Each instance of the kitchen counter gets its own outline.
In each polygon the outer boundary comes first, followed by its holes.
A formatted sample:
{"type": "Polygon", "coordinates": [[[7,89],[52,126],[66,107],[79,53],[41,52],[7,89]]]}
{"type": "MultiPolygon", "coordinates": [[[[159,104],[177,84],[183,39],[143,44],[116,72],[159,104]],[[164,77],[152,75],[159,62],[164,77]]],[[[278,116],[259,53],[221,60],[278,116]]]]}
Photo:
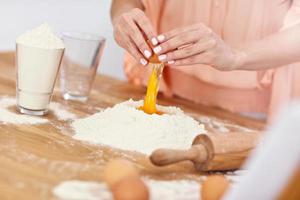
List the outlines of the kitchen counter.
{"type": "MultiPolygon", "coordinates": [[[[140,168],[143,175],[159,179],[194,179],[200,181],[201,174],[195,172],[191,163],[185,162],[167,167],[159,168],[152,165],[149,161],[147,157],[141,154],[117,150],[109,147],[92,145],[79,141],[75,140],[71,137],[73,133],[69,126],[70,121],[62,121],[56,118],[51,112],[44,117],[49,119],[50,123],[35,125],[0,124],[0,199],[49,199],[54,198],[52,194],[52,188],[63,180],[77,179],[78,180],[101,181],[102,177],[102,169],[106,162],[117,157],[123,157],[135,163],[140,168]]],[[[70,111],[80,117],[84,117],[99,111],[99,109],[109,107],[126,100],[130,98],[137,99],[142,99],[145,93],[145,88],[132,85],[126,82],[117,80],[108,76],[98,75],[95,80],[89,100],[85,103],[68,101],[64,101],[60,95],[58,87],[55,87],[53,101],[60,103],[70,111]]],[[[166,99],[160,94],[158,103],[164,105],[180,106],[186,113],[196,118],[207,117],[225,122],[227,127],[232,130],[238,129],[243,130],[244,126],[251,129],[263,129],[265,122],[250,119],[216,108],[208,107],[192,103],[179,98],[166,99]]],[[[14,54],[9,52],[0,54],[0,96],[9,96],[14,97],[15,93],[15,77],[14,54]]],[[[216,127],[212,126],[207,128],[211,131],[217,131],[216,127]]],[[[14,107],[9,109],[16,113],[16,108],[14,107]]]]}

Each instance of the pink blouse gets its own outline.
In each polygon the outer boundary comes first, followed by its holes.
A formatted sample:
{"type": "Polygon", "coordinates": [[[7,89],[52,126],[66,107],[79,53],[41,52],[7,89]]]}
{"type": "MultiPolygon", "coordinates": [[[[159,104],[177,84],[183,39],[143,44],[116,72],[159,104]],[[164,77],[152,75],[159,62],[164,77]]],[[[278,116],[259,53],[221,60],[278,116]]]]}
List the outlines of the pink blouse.
{"type": "MultiPolygon", "coordinates": [[[[167,66],[164,71],[163,81],[161,85],[161,89],[165,94],[170,96],[175,95],[199,103],[207,105],[220,107],[235,112],[259,112],[268,114],[268,116],[274,116],[282,106],[284,106],[294,98],[300,96],[300,63],[295,63],[290,65],[274,69],[261,71],[236,71],[226,72],[218,71],[209,66],[199,65],[175,67],[171,68],[167,66]]],[[[147,15],[153,24],[158,34],[180,27],[202,22],[222,37],[225,42],[230,45],[234,45],[246,42],[258,40],[298,22],[300,18],[300,0],[227,0],[143,0],[147,15]]],[[[141,67],[130,55],[126,55],[125,60],[125,71],[129,80],[137,84],[141,84],[146,85],[150,70],[149,68],[141,67]]]]}

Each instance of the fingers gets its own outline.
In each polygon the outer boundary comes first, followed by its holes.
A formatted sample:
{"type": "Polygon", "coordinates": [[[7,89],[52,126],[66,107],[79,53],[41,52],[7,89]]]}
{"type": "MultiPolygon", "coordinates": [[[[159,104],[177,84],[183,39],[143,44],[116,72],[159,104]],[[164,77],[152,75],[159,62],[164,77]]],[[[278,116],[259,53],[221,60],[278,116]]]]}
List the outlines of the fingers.
{"type": "Polygon", "coordinates": [[[203,52],[208,50],[212,48],[216,45],[216,41],[212,39],[208,38],[205,38],[194,44],[189,45],[183,48],[163,54],[158,57],[161,62],[165,62],[174,61],[192,56],[203,52]]]}
{"type": "Polygon", "coordinates": [[[206,52],[199,54],[182,59],[181,59],[174,61],[173,60],[168,62],[169,66],[181,66],[197,64],[210,64],[214,58],[214,55],[210,52],[206,52]]]}
{"type": "Polygon", "coordinates": [[[173,50],[181,48],[183,45],[192,44],[198,42],[201,38],[205,37],[209,37],[211,34],[211,32],[209,32],[205,29],[196,29],[198,30],[186,31],[182,32],[166,41],[161,43],[161,44],[153,49],[155,53],[160,55],[173,50]]]}
{"type": "Polygon", "coordinates": [[[148,62],[147,61],[138,49],[135,44],[128,35],[128,34],[119,29],[116,29],[114,32],[114,36],[118,44],[129,52],[131,55],[133,57],[143,65],[146,66],[148,62]]]}
{"type": "Polygon", "coordinates": [[[144,66],[146,66],[148,62],[147,61],[141,53],[137,48],[133,41],[130,38],[127,42],[126,46],[128,47],[126,48],[127,50],[131,55],[132,56],[144,66]]]}
{"type": "Polygon", "coordinates": [[[196,30],[203,26],[202,24],[193,24],[195,25],[190,25],[192,26],[178,28],[165,33],[158,36],[157,37],[158,41],[161,43],[166,41],[182,33],[196,30]]]}
{"type": "Polygon", "coordinates": [[[150,22],[142,11],[138,9],[134,9],[129,12],[124,14],[115,20],[114,21],[114,32],[115,38],[118,44],[124,48],[135,58],[140,61],[141,65],[146,65],[148,58],[150,58],[152,54],[152,50],[147,42],[148,39],[156,44],[158,43],[154,36],[154,31],[150,22]]]}
{"type": "Polygon", "coordinates": [[[144,57],[148,59],[152,55],[152,51],[139,29],[133,21],[129,21],[128,24],[129,26],[126,32],[131,39],[134,43],[135,45],[138,49],[144,56],[144,57]]]}
{"type": "Polygon", "coordinates": [[[144,56],[147,60],[148,59],[150,58],[152,54],[152,50],[147,42],[147,40],[152,41],[153,45],[157,45],[157,40],[156,40],[153,28],[149,20],[145,15],[144,12],[139,9],[133,9],[131,16],[133,20],[129,19],[128,19],[127,23],[129,24],[128,30],[128,34],[139,50],[144,56]]]}
{"type": "Polygon", "coordinates": [[[155,36],[156,36],[155,32],[151,23],[149,19],[145,16],[144,12],[139,9],[134,9],[135,17],[135,21],[139,27],[145,35],[147,40],[151,41],[152,45],[154,45],[154,46],[158,44],[158,42],[155,36]]]}
{"type": "Polygon", "coordinates": [[[176,49],[184,45],[190,44],[197,41],[199,38],[199,36],[198,31],[194,31],[190,32],[182,33],[161,44],[153,49],[155,53],[159,55],[176,49]]]}

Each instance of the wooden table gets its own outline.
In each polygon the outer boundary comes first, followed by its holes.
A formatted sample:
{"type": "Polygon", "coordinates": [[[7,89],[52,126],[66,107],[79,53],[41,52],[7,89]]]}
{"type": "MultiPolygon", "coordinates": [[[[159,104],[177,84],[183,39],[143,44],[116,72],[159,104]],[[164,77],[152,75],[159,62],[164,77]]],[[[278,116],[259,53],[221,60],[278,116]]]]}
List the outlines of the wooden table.
{"type": "MultiPolygon", "coordinates": [[[[71,130],[67,128],[63,129],[59,127],[68,127],[69,121],[63,122],[50,113],[47,117],[52,123],[37,125],[11,125],[0,124],[0,199],[53,199],[52,192],[52,188],[61,181],[73,179],[82,180],[101,181],[102,175],[102,168],[108,160],[118,157],[122,157],[132,161],[141,169],[141,173],[150,177],[160,179],[192,179],[199,180],[199,175],[194,170],[192,165],[188,162],[162,168],[154,167],[145,155],[129,152],[121,151],[106,147],[87,144],[73,139],[71,130]]],[[[64,105],[71,111],[80,117],[95,113],[100,108],[105,108],[130,98],[137,99],[142,99],[145,93],[145,88],[135,86],[122,81],[117,80],[107,76],[99,75],[96,78],[90,98],[87,103],[64,101],[60,96],[58,87],[55,88],[55,92],[53,100],[64,105]]],[[[256,129],[262,129],[264,126],[264,122],[248,119],[226,111],[216,108],[207,107],[189,102],[178,98],[167,99],[161,96],[159,98],[159,104],[168,105],[176,105],[183,109],[185,112],[194,117],[205,116],[211,116],[216,117],[234,124],[256,129]]],[[[15,96],[15,80],[14,57],[14,53],[0,53],[0,96],[6,95],[15,96]]]]}

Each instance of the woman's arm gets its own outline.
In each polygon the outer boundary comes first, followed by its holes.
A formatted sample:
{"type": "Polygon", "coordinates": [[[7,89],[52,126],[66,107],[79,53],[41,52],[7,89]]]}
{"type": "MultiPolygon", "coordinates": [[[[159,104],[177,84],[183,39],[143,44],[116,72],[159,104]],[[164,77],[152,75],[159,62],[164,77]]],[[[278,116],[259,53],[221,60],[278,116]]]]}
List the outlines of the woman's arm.
{"type": "Polygon", "coordinates": [[[244,45],[240,47],[240,51],[246,52],[245,55],[241,61],[239,68],[243,69],[254,70],[263,68],[263,69],[267,68],[280,66],[291,63],[295,62],[300,61],[300,0],[293,0],[291,7],[287,13],[285,18],[281,32],[276,33],[259,41],[244,45]]]}
{"type": "Polygon", "coordinates": [[[141,0],[114,0],[112,1],[111,10],[111,18],[113,22],[115,18],[116,18],[127,12],[131,11],[132,9],[137,8],[141,10],[144,10],[143,6],[141,2],[141,0]]]}
{"type": "Polygon", "coordinates": [[[242,45],[239,47],[237,47],[237,52],[239,52],[237,56],[240,60],[237,65],[235,69],[248,70],[260,70],[277,67],[295,62],[300,61],[300,23],[292,27],[281,32],[277,33],[258,41],[251,43],[242,45]]]}
{"type": "Polygon", "coordinates": [[[158,36],[160,44],[153,49],[155,53],[159,54],[159,58],[162,62],[166,62],[171,66],[177,66],[197,64],[205,64],[210,65],[219,70],[227,71],[232,70],[263,70],[276,67],[295,62],[300,61],[300,24],[297,24],[285,30],[269,36],[261,40],[249,43],[245,43],[234,47],[228,45],[216,34],[203,24],[196,24],[191,26],[176,29],[158,36]]]}
{"type": "Polygon", "coordinates": [[[155,32],[149,20],[146,16],[142,10],[143,6],[140,0],[113,0],[111,10],[111,16],[113,24],[114,32],[114,36],[117,43],[126,50],[137,60],[143,65],[145,65],[148,63],[148,59],[152,54],[152,50],[148,44],[146,40],[152,41],[152,45],[157,45],[157,41],[155,37],[155,32]]]}

